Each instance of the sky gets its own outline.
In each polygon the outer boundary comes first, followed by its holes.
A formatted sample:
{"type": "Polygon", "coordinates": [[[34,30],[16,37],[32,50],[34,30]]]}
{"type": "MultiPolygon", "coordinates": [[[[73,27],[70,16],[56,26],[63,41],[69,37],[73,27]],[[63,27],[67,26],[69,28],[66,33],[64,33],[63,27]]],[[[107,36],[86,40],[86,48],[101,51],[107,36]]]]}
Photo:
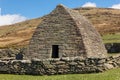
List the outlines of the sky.
{"type": "Polygon", "coordinates": [[[50,13],[58,4],[62,4],[70,8],[83,7],[92,7],[107,8],[111,8],[120,9],[120,0],[0,0],[0,26],[3,25],[8,25],[23,21],[30,19],[41,17],[45,15],[50,13]]]}

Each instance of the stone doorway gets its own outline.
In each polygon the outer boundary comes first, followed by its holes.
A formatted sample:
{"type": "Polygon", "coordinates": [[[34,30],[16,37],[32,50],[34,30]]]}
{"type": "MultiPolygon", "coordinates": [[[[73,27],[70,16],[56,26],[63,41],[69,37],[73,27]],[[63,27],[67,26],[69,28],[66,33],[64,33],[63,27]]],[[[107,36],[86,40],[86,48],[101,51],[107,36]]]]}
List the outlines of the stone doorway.
{"type": "Polygon", "coordinates": [[[57,45],[52,45],[52,58],[59,58],[59,46],[57,45]]]}

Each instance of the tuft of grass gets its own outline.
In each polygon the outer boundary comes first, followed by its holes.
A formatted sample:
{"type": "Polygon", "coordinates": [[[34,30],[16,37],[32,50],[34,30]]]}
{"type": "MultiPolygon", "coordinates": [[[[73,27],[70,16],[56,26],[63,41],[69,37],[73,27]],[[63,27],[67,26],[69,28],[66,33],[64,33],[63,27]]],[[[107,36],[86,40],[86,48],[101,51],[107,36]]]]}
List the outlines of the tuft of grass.
{"type": "Polygon", "coordinates": [[[120,68],[116,69],[115,69],[107,71],[103,73],[98,73],[94,74],[96,73],[92,74],[73,74],[63,75],[59,75],[45,76],[38,76],[24,75],[18,75],[4,74],[0,74],[0,80],[120,80],[120,68]]]}

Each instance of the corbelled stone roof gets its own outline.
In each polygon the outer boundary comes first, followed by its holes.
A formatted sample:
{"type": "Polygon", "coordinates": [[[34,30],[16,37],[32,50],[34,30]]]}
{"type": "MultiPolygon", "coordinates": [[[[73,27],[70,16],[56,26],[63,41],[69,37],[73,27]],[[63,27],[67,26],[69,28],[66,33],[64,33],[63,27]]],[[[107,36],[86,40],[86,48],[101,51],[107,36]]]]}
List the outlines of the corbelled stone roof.
{"type": "Polygon", "coordinates": [[[42,59],[51,58],[52,56],[57,54],[58,59],[59,58],[64,57],[75,57],[92,58],[102,58],[106,57],[107,52],[106,51],[102,42],[101,38],[99,34],[88,20],[84,17],[80,15],[78,11],[70,9],[62,5],[58,5],[55,10],[54,10],[49,14],[46,17],[42,22],[37,28],[30,42],[30,44],[28,50],[28,55],[27,53],[28,58],[38,58],[42,59]],[[56,45],[58,50],[55,54],[54,52],[54,45],[56,45]]]}

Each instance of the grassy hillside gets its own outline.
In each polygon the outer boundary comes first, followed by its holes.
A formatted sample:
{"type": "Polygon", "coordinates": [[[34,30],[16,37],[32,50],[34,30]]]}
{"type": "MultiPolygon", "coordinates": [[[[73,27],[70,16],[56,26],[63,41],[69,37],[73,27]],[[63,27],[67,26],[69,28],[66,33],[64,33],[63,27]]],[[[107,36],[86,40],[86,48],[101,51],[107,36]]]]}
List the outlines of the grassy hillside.
{"type": "Polygon", "coordinates": [[[89,74],[75,74],[61,75],[47,76],[37,76],[23,75],[12,75],[4,74],[0,74],[0,80],[120,80],[120,68],[117,69],[111,70],[110,70],[103,73],[89,74]]]}
{"type": "Polygon", "coordinates": [[[14,47],[18,46],[21,47],[27,45],[29,43],[29,39],[31,38],[34,31],[38,25],[41,21],[43,19],[40,18],[36,18],[38,19],[34,19],[19,23],[11,25],[5,26],[1,26],[0,29],[0,48],[14,47]]]}
{"type": "MultiPolygon", "coordinates": [[[[74,10],[78,10],[80,13],[81,14],[85,16],[92,22],[95,27],[100,33],[103,37],[104,42],[116,42],[117,39],[117,42],[120,42],[120,19],[119,21],[120,17],[120,10],[112,9],[108,9],[104,8],[106,9],[98,8],[77,8],[74,10]],[[110,34],[113,36],[116,35],[117,37],[118,38],[114,38],[110,36],[107,35],[110,34]]],[[[44,17],[43,18],[39,18],[30,20],[15,24],[6,26],[1,26],[0,29],[0,48],[15,47],[20,47],[25,46],[29,43],[29,39],[31,38],[33,33],[36,28],[41,22],[44,17]]]]}
{"type": "Polygon", "coordinates": [[[120,10],[107,8],[77,8],[74,10],[78,10],[80,13],[81,14],[85,16],[93,23],[95,27],[101,34],[105,34],[109,33],[113,34],[117,32],[120,32],[120,10]]]}

